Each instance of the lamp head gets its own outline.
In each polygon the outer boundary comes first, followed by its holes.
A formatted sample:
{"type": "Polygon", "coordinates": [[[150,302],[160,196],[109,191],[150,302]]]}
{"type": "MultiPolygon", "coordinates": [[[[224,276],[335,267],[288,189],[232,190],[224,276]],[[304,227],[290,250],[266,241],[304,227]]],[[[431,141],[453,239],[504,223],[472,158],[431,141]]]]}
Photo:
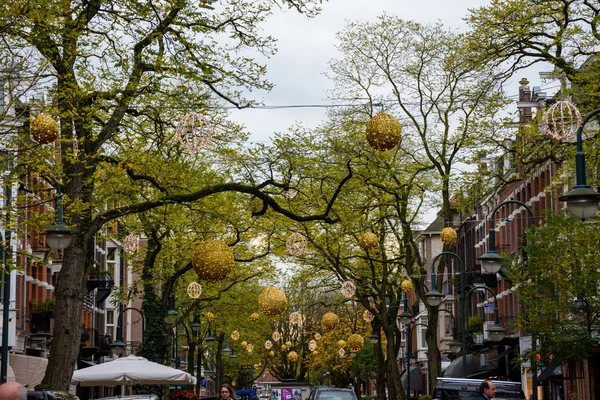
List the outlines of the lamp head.
{"type": "Polygon", "coordinates": [[[506,333],[506,329],[495,323],[495,324],[488,328],[488,333],[491,340],[497,342],[501,341],[505,337],[506,333]]]}
{"type": "Polygon", "coordinates": [[[434,288],[433,288],[423,296],[426,298],[424,299],[430,307],[437,307],[442,303],[443,299],[445,296],[434,288]]]}
{"type": "Polygon", "coordinates": [[[373,333],[369,336],[369,338],[370,342],[374,344],[378,343],[379,341],[379,336],[377,334],[373,333]]]}
{"type": "Polygon", "coordinates": [[[478,258],[479,261],[481,261],[481,265],[484,271],[490,274],[494,274],[500,271],[502,264],[503,258],[495,251],[488,251],[478,258]]]}
{"type": "Polygon", "coordinates": [[[456,340],[452,340],[448,345],[449,345],[449,349],[451,353],[456,354],[460,352],[462,347],[461,343],[456,340]]]}
{"type": "Polygon", "coordinates": [[[194,314],[194,319],[191,325],[191,328],[194,334],[198,334],[200,330],[201,326],[200,321],[199,323],[199,318],[198,314],[194,314]]]}
{"type": "Polygon", "coordinates": [[[574,217],[581,219],[586,219],[592,217],[596,213],[600,199],[600,194],[599,194],[589,186],[585,185],[577,185],[570,191],[559,198],[559,201],[565,201],[567,204],[567,208],[574,217]]]}
{"type": "Polygon", "coordinates": [[[397,318],[403,325],[407,325],[412,321],[413,317],[413,315],[409,312],[406,310],[404,310],[397,318]]]}
{"type": "Polygon", "coordinates": [[[49,226],[46,230],[46,242],[48,247],[55,250],[62,250],[69,246],[72,240],[73,231],[63,223],[55,224],[49,226]]]}
{"type": "Polygon", "coordinates": [[[125,350],[126,346],[125,345],[121,340],[122,339],[118,339],[114,341],[109,345],[109,346],[113,355],[116,357],[119,357],[125,354],[125,350]]]}

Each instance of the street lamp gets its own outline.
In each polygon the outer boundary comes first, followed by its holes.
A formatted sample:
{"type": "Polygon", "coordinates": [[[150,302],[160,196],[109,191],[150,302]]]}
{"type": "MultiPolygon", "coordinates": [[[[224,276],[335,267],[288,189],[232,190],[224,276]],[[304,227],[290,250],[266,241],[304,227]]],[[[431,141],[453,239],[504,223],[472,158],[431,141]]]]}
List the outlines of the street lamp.
{"type": "Polygon", "coordinates": [[[460,352],[461,350],[462,344],[457,339],[457,330],[456,319],[453,313],[450,311],[446,309],[441,309],[440,311],[448,313],[452,318],[453,323],[452,326],[452,337],[453,337],[452,341],[448,344],[450,352],[456,354],[460,352]]]}
{"type": "MultiPolygon", "coordinates": [[[[434,257],[432,261],[431,270],[431,288],[424,296],[425,300],[430,307],[438,307],[442,302],[445,296],[436,289],[437,284],[435,270],[435,261],[442,256],[450,255],[456,257],[459,261],[462,273],[462,260],[459,256],[452,252],[441,252],[434,257]]],[[[461,289],[462,291],[462,284],[461,289]]]]}
{"type": "Polygon", "coordinates": [[[46,242],[48,247],[57,250],[62,250],[69,246],[72,240],[73,233],[71,229],[64,224],[63,219],[63,202],[60,182],[56,186],[56,199],[57,219],[56,223],[50,226],[46,230],[46,242]]]}
{"type": "Polygon", "coordinates": [[[142,332],[146,331],[145,330],[145,319],[144,315],[140,309],[132,307],[129,307],[119,312],[117,319],[117,331],[115,340],[109,345],[112,353],[115,357],[119,357],[125,354],[126,345],[122,342],[122,314],[126,311],[130,310],[137,311],[140,315],[142,319],[142,332]]]}
{"type": "Polygon", "coordinates": [[[376,332],[376,330],[374,320],[371,322],[372,331],[370,336],[369,337],[370,342],[373,344],[377,344],[379,341],[379,336],[376,332]]]}
{"type": "MultiPolygon", "coordinates": [[[[202,349],[202,344],[200,340],[198,340],[201,327],[201,325],[198,313],[195,313],[194,316],[193,321],[191,325],[191,329],[193,333],[197,340],[198,353],[197,358],[197,367],[196,376],[197,380],[196,391],[198,395],[200,395],[201,379],[201,371],[202,349]]],[[[193,353],[192,355],[192,361],[193,359],[193,353]]]]}
{"type": "Polygon", "coordinates": [[[592,216],[596,213],[600,199],[600,195],[594,190],[586,184],[586,172],[585,159],[582,142],[582,136],[584,125],[594,116],[600,113],[600,108],[597,108],[586,115],[577,131],[576,171],[576,186],[570,191],[559,198],[560,201],[566,201],[569,212],[574,216],[581,219],[586,219],[592,216]]]}
{"type": "MultiPolygon", "coordinates": [[[[498,301],[495,292],[491,289],[486,286],[475,286],[466,293],[466,299],[468,299],[468,296],[473,292],[477,290],[486,290],[491,293],[494,299],[494,325],[493,325],[487,329],[489,336],[492,341],[501,341],[505,337],[506,333],[506,329],[500,326],[499,322],[498,305],[498,301]]],[[[463,352],[463,375],[467,376],[466,375],[466,357],[463,352]]],[[[467,311],[465,302],[463,312],[466,318],[467,311]]]]}
{"type": "Polygon", "coordinates": [[[168,302],[168,309],[167,314],[164,318],[164,321],[169,325],[175,325],[176,322],[178,317],[177,312],[174,308],[174,299],[173,295],[169,295],[168,302]]]}

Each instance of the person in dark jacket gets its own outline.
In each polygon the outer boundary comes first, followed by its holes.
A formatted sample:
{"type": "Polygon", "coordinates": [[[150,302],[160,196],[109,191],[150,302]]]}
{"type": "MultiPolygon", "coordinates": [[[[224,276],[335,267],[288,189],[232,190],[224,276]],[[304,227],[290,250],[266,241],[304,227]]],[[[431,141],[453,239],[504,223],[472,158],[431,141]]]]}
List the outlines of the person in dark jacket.
{"type": "Polygon", "coordinates": [[[496,393],[496,387],[494,383],[490,380],[489,379],[485,379],[480,385],[478,391],[480,395],[480,399],[489,400],[494,398],[496,393]]]}

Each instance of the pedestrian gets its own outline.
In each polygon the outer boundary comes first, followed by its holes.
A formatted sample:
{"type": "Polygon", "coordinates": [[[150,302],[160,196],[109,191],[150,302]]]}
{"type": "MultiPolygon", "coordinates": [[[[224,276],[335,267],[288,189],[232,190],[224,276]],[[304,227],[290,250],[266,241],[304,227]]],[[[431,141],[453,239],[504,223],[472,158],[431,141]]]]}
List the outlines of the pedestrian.
{"type": "Polygon", "coordinates": [[[483,380],[479,387],[478,391],[480,395],[479,399],[489,400],[495,397],[496,393],[496,387],[494,383],[490,380],[488,379],[484,379],[486,380],[483,380]]]}
{"type": "Polygon", "coordinates": [[[8,382],[0,385],[0,400],[27,400],[27,389],[19,383],[15,382],[8,382]]]}
{"type": "Polygon", "coordinates": [[[220,399],[223,400],[231,400],[229,399],[235,400],[236,396],[234,391],[231,385],[225,383],[220,386],[220,391],[219,389],[220,395],[220,399]]]}

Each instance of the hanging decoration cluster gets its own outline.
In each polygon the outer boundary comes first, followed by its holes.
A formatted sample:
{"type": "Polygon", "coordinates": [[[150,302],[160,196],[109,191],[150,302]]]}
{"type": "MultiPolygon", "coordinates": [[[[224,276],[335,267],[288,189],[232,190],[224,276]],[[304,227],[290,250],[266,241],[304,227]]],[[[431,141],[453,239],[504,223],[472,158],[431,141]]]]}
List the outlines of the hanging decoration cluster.
{"type": "Polygon", "coordinates": [[[294,351],[292,351],[287,354],[287,358],[290,362],[295,363],[298,359],[298,354],[294,351]]]}
{"type": "Polygon", "coordinates": [[[378,243],[378,237],[375,233],[371,232],[364,232],[361,236],[360,241],[359,239],[359,244],[363,249],[368,250],[373,250],[377,247],[378,243]]]}
{"type": "Polygon", "coordinates": [[[208,240],[201,243],[196,249],[192,259],[193,266],[199,278],[211,283],[219,282],[223,279],[233,270],[234,264],[234,256],[233,251],[225,242],[218,240],[208,240]]]}
{"type": "Polygon", "coordinates": [[[314,337],[318,342],[322,337],[320,333],[315,333],[314,337]]]}
{"type": "Polygon", "coordinates": [[[347,342],[348,348],[352,351],[357,352],[362,348],[364,344],[364,340],[362,336],[358,334],[353,334],[348,338],[347,342]]]}
{"type": "Polygon", "coordinates": [[[231,338],[235,341],[236,341],[240,338],[240,334],[239,333],[237,330],[234,330],[231,335],[231,338]]]}
{"type": "Polygon", "coordinates": [[[339,318],[335,313],[331,312],[328,312],[322,316],[322,325],[325,329],[330,330],[336,329],[339,324],[339,318]]]}
{"type": "Polygon", "coordinates": [[[270,340],[267,340],[265,343],[265,348],[268,350],[272,348],[273,344],[270,340]]]}
{"type": "Polygon", "coordinates": [[[340,291],[345,298],[350,298],[354,295],[356,291],[356,287],[353,282],[349,281],[344,281],[341,286],[340,291]]]}
{"type": "Polygon", "coordinates": [[[301,314],[297,312],[292,312],[289,317],[290,322],[293,324],[297,324],[301,322],[301,314]]]}
{"type": "Polygon", "coordinates": [[[246,348],[248,345],[249,344],[245,341],[242,341],[240,344],[241,347],[245,349],[246,349],[246,348]]]}
{"type": "Polygon", "coordinates": [[[288,300],[283,291],[273,286],[268,286],[270,287],[265,288],[262,292],[258,297],[258,303],[260,311],[264,314],[271,317],[275,317],[279,315],[287,309],[288,304],[288,300]]]}
{"type": "Polygon", "coordinates": [[[272,339],[276,342],[280,340],[281,339],[281,335],[278,331],[274,331],[272,335],[272,339]]]}
{"type": "Polygon", "coordinates": [[[560,140],[566,140],[573,137],[582,123],[582,117],[578,109],[573,103],[568,100],[561,100],[550,106],[544,114],[542,122],[544,132],[553,137],[560,140]]]}
{"type": "Polygon", "coordinates": [[[313,339],[309,341],[308,346],[308,347],[311,352],[315,350],[317,348],[317,344],[316,340],[313,339]]]}
{"type": "Polygon", "coordinates": [[[254,348],[252,344],[247,344],[246,349],[249,353],[252,353],[253,349],[254,348]]]}
{"type": "Polygon", "coordinates": [[[363,314],[363,319],[368,322],[369,322],[373,321],[374,317],[372,313],[368,310],[365,310],[363,314]]]}
{"type": "Polygon", "coordinates": [[[338,346],[338,347],[342,348],[346,347],[346,341],[342,340],[338,340],[337,344],[338,346]]]}
{"type": "Polygon", "coordinates": [[[413,284],[411,280],[407,279],[406,279],[402,281],[401,286],[401,290],[406,293],[407,292],[411,291],[413,288],[413,284]]]}
{"type": "Polygon", "coordinates": [[[189,297],[193,299],[197,299],[200,298],[202,291],[202,287],[199,283],[195,282],[191,282],[188,286],[187,289],[187,293],[189,297]]]}
{"type": "Polygon", "coordinates": [[[128,234],[123,243],[123,250],[127,253],[131,254],[135,253],[138,249],[140,240],[139,236],[132,233],[131,233],[129,234],[128,234]]]}
{"type": "Polygon", "coordinates": [[[258,313],[255,312],[250,315],[250,317],[249,317],[252,322],[257,322],[259,319],[260,318],[258,313]]]}
{"type": "Polygon", "coordinates": [[[381,112],[369,120],[366,129],[366,134],[368,143],[370,147],[377,151],[387,151],[392,149],[398,145],[401,139],[402,133],[402,129],[400,124],[395,117],[389,114],[381,112]]]}
{"type": "Polygon", "coordinates": [[[289,236],[286,242],[286,246],[288,253],[292,256],[298,257],[306,252],[307,248],[307,240],[302,234],[298,233],[294,233],[289,236]]]}
{"type": "Polygon", "coordinates": [[[205,318],[209,323],[213,321],[215,317],[213,313],[209,311],[205,313],[205,318]]]}
{"type": "Polygon", "coordinates": [[[178,124],[176,130],[177,139],[185,149],[195,152],[205,148],[211,141],[213,133],[213,129],[204,116],[195,112],[187,113],[178,124]]]}
{"type": "Polygon", "coordinates": [[[58,133],[59,129],[58,122],[53,118],[47,115],[41,114],[30,120],[30,133],[32,137],[37,143],[42,144],[46,144],[54,142],[58,137],[58,133]]]}
{"type": "Polygon", "coordinates": [[[440,238],[443,243],[447,245],[452,245],[456,242],[458,237],[455,229],[451,227],[446,227],[444,228],[443,228],[440,234],[440,238]]]}

